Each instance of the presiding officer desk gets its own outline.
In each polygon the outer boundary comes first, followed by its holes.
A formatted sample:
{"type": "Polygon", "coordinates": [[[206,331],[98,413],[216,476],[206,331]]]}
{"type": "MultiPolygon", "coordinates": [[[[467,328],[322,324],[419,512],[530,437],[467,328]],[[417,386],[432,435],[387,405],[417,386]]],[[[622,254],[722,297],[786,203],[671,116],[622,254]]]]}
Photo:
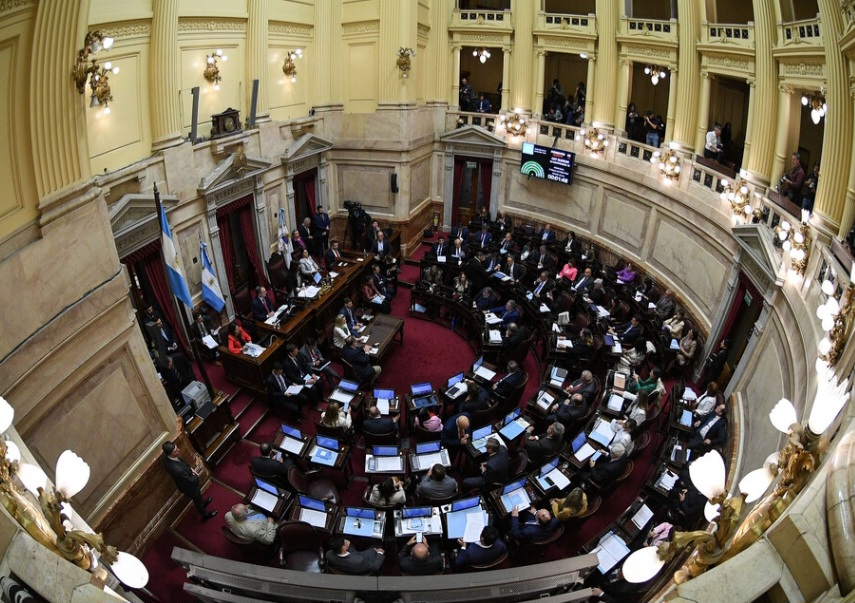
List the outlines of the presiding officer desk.
{"type": "Polygon", "coordinates": [[[272,372],[273,364],[282,360],[287,355],[285,350],[287,342],[302,345],[307,337],[320,334],[319,339],[323,338],[326,327],[332,323],[335,316],[344,305],[344,300],[353,296],[369,271],[374,256],[369,254],[365,257],[348,256],[341,259],[342,263],[347,262],[346,266],[335,266],[333,272],[337,273],[330,288],[317,298],[309,301],[288,316],[286,320],[278,325],[272,325],[257,320],[252,326],[263,338],[273,340],[259,357],[253,358],[243,353],[237,354],[230,352],[226,346],[219,346],[220,356],[226,378],[231,382],[261,394],[266,393],[264,380],[272,372]]]}

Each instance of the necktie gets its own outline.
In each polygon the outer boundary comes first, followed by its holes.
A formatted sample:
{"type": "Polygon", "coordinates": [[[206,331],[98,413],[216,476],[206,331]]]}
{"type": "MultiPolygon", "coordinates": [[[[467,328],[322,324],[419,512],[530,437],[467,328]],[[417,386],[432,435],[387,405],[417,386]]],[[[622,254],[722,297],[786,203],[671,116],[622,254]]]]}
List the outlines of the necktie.
{"type": "Polygon", "coordinates": [[[338,250],[336,249],[334,249],[334,255],[336,258],[340,257],[340,254],[338,250]]]}
{"type": "Polygon", "coordinates": [[[283,394],[287,388],[282,375],[276,375],[276,379],[280,389],[283,394]]]}
{"type": "Polygon", "coordinates": [[[299,365],[294,357],[291,357],[292,361],[298,369],[298,370],[302,379],[303,376],[303,373],[299,366],[299,365]]]}
{"type": "Polygon", "coordinates": [[[539,285],[537,287],[534,293],[539,295],[545,283],[544,281],[541,281],[539,285]]]}

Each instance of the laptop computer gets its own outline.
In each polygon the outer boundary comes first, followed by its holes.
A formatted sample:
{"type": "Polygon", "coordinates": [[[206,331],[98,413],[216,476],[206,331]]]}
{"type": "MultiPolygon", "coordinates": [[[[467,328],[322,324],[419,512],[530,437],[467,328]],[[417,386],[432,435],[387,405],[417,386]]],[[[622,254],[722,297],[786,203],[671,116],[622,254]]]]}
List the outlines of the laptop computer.
{"type": "Polygon", "coordinates": [[[354,394],[359,391],[359,384],[355,382],[349,381],[345,379],[341,379],[337,387],[347,392],[354,394]]]}
{"type": "Polygon", "coordinates": [[[424,397],[428,396],[433,393],[433,388],[430,382],[423,383],[411,384],[411,392],[413,397],[424,397]]]}
{"type": "Polygon", "coordinates": [[[350,517],[354,517],[362,519],[375,520],[375,514],[374,510],[367,508],[351,507],[346,508],[346,515],[350,517]]]}
{"type": "Polygon", "coordinates": [[[322,278],[319,272],[315,272],[313,276],[313,280],[316,285],[317,285],[321,282],[322,278]]]}
{"type": "Polygon", "coordinates": [[[496,376],[496,372],[489,369],[483,366],[484,358],[482,354],[475,362],[472,369],[474,374],[478,376],[487,381],[491,380],[496,376]]]}
{"type": "Polygon", "coordinates": [[[473,447],[480,450],[484,448],[486,444],[487,437],[492,433],[492,426],[488,425],[475,430],[471,433],[472,437],[472,441],[473,447]]]}
{"type": "Polygon", "coordinates": [[[423,397],[413,398],[413,404],[416,409],[420,409],[424,407],[433,406],[440,406],[439,402],[434,395],[430,395],[423,397]]]}
{"type": "Polygon", "coordinates": [[[432,442],[416,443],[416,455],[427,454],[437,452],[441,449],[441,441],[436,441],[432,442]]]}
{"type": "Polygon", "coordinates": [[[372,456],[367,459],[369,471],[394,471],[402,469],[403,460],[399,453],[397,446],[390,446],[376,445],[372,447],[372,456]]]}
{"type": "Polygon", "coordinates": [[[386,400],[387,402],[395,398],[395,394],[394,390],[388,389],[374,389],[373,395],[376,400],[386,400]]]}
{"type": "Polygon", "coordinates": [[[572,452],[575,453],[586,443],[587,439],[587,435],[583,430],[572,440],[571,445],[572,452]]]}
{"type": "Polygon", "coordinates": [[[327,517],[326,508],[324,502],[307,496],[299,495],[298,500],[301,508],[299,517],[300,521],[307,522],[315,527],[322,528],[326,526],[327,517]]]}
{"type": "Polygon", "coordinates": [[[278,487],[266,481],[259,478],[255,478],[255,483],[258,488],[276,496],[280,496],[280,491],[278,487]]]}
{"type": "Polygon", "coordinates": [[[319,435],[315,437],[317,445],[330,450],[336,451],[340,450],[340,443],[338,439],[319,435]]]}
{"type": "Polygon", "coordinates": [[[531,500],[525,488],[526,478],[524,478],[505,486],[502,490],[501,500],[506,510],[510,512],[515,508],[519,510],[527,509],[531,504],[531,500]]]}
{"type": "Polygon", "coordinates": [[[322,436],[317,436],[315,444],[310,451],[308,461],[326,466],[333,467],[338,459],[338,449],[337,447],[338,441],[332,438],[325,438],[322,436]],[[336,444],[336,449],[324,447],[321,443],[322,440],[327,440],[327,444],[336,444]]]}
{"type": "Polygon", "coordinates": [[[450,466],[451,462],[447,450],[443,449],[439,440],[434,442],[429,442],[416,444],[416,450],[411,459],[412,471],[418,471],[427,470],[437,463],[446,466],[450,466]]]}
{"type": "Polygon", "coordinates": [[[281,430],[285,436],[282,441],[281,448],[288,452],[295,454],[301,454],[304,447],[303,436],[300,430],[292,427],[285,424],[281,424],[281,430]]]}
{"type": "Polygon", "coordinates": [[[525,419],[521,417],[521,409],[517,408],[507,414],[503,420],[503,426],[499,433],[504,437],[510,440],[513,440],[517,438],[529,427],[529,423],[525,419]]]}
{"type": "Polygon", "coordinates": [[[446,395],[452,399],[456,399],[468,390],[468,385],[464,380],[464,373],[462,372],[452,377],[448,381],[446,395]]]}
{"type": "Polygon", "coordinates": [[[481,501],[480,495],[479,496],[469,498],[456,501],[451,504],[450,512],[455,512],[464,510],[479,506],[481,501]]]}

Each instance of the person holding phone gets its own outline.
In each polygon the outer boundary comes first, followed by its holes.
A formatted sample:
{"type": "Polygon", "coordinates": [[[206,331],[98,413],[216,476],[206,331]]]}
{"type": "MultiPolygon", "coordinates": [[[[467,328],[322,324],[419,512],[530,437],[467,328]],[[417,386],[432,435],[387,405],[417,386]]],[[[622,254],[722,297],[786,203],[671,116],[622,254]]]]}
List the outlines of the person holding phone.
{"type": "Polygon", "coordinates": [[[409,575],[428,575],[437,573],[443,571],[443,560],[438,551],[431,551],[428,543],[423,537],[423,532],[416,532],[400,550],[398,560],[399,568],[402,574],[409,575]]]}

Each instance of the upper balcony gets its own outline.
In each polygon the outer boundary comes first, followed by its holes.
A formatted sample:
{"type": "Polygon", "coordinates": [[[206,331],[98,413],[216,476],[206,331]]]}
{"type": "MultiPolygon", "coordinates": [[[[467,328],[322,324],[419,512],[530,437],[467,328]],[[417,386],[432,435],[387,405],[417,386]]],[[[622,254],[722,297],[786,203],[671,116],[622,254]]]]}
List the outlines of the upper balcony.
{"type": "Polygon", "coordinates": [[[510,9],[499,10],[485,9],[467,9],[455,8],[452,13],[452,18],[450,28],[451,30],[466,31],[488,30],[492,31],[511,32],[513,27],[510,9]]]}
{"type": "Polygon", "coordinates": [[[741,51],[753,52],[754,46],[754,25],[752,21],[746,24],[731,24],[709,23],[703,22],[702,27],[702,33],[700,46],[720,51],[741,51]]]}
{"type": "Polygon", "coordinates": [[[566,33],[572,35],[596,36],[596,16],[593,14],[584,15],[570,14],[550,13],[540,12],[537,19],[536,29],[543,33],[556,34],[566,33]]]}
{"type": "Polygon", "coordinates": [[[821,20],[818,14],[815,18],[778,24],[777,46],[775,52],[776,56],[785,55],[801,56],[806,53],[816,55],[824,55],[824,50],[822,38],[821,20]]]}
{"type": "Polygon", "coordinates": [[[621,41],[649,42],[653,41],[660,42],[664,42],[675,46],[678,42],[678,28],[676,19],[667,20],[658,20],[627,17],[622,17],[618,35],[621,41]]]}

